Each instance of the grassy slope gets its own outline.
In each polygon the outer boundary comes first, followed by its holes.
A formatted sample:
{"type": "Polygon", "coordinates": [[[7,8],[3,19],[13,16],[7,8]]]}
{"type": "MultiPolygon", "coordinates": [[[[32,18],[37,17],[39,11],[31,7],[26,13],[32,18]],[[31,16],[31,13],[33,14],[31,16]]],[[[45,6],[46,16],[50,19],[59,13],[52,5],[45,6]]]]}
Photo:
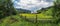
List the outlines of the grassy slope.
{"type": "MultiPolygon", "coordinates": [[[[16,15],[12,16],[10,16],[3,19],[2,18],[2,22],[0,21],[1,22],[0,25],[1,26],[36,26],[36,24],[26,21],[20,18],[20,16],[16,15]],[[11,18],[14,18],[12,21],[11,18]],[[14,21],[15,20],[17,21],[14,21]]],[[[48,18],[48,19],[53,17],[51,16],[52,12],[51,11],[52,9],[47,10],[49,11],[43,12],[41,14],[37,14],[39,19],[41,18],[44,19],[48,18]]],[[[27,16],[27,18],[35,18],[36,14],[20,14],[23,16],[27,16]]],[[[45,23],[39,23],[38,26],[52,26],[52,24],[48,23],[43,24],[45,23]]]]}
{"type": "Polygon", "coordinates": [[[47,11],[40,13],[41,14],[21,14],[19,15],[26,16],[28,18],[35,18],[36,16],[37,15],[37,16],[40,20],[42,18],[43,19],[48,18],[46,19],[52,18],[51,14],[52,16],[52,8],[47,11]]]}
{"type": "Polygon", "coordinates": [[[12,17],[11,16],[3,19],[3,21],[0,25],[1,26],[33,26],[35,24],[25,21],[22,19],[17,15],[16,16],[12,16],[12,17]],[[15,19],[19,21],[11,21],[11,18],[16,18],[15,19]],[[12,22],[13,22],[13,23],[12,24],[12,22]]]}
{"type": "MultiPolygon", "coordinates": [[[[20,18],[20,17],[17,15],[16,16],[11,16],[3,19],[3,22],[2,23],[0,23],[0,26],[36,26],[36,24],[26,21],[20,18]],[[15,21],[15,22],[11,21],[11,18],[14,18],[17,19],[18,21],[15,21]],[[13,23],[12,22],[13,22],[13,23]]],[[[42,23],[39,23],[38,26],[51,26],[51,24],[50,23],[42,24],[42,23]]]]}

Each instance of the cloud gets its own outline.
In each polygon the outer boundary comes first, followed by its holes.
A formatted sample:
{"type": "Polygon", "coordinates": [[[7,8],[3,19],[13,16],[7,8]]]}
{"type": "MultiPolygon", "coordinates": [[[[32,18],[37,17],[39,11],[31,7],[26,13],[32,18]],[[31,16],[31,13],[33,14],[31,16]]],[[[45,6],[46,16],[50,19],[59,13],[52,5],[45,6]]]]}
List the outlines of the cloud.
{"type": "Polygon", "coordinates": [[[53,5],[53,0],[15,0],[14,3],[14,7],[16,8],[20,8],[32,11],[40,10],[39,9],[48,7],[53,5]]]}

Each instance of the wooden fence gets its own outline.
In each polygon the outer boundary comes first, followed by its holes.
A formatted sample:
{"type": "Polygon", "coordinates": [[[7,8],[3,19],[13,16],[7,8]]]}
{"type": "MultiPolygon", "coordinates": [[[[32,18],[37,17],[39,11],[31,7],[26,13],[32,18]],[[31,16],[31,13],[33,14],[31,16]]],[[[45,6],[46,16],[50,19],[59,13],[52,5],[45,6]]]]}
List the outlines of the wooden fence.
{"type": "Polygon", "coordinates": [[[34,19],[29,19],[25,16],[20,15],[20,18],[24,19],[26,21],[31,22],[36,24],[36,26],[38,26],[39,23],[45,24],[46,23],[54,24],[54,20],[53,19],[49,20],[50,19],[46,20],[38,20],[37,14],[34,19]]]}
{"type": "Polygon", "coordinates": [[[45,23],[49,23],[50,21],[50,24],[53,20],[54,19],[48,20],[50,19],[44,20],[38,20],[37,14],[35,17],[36,18],[30,19],[25,16],[20,15],[20,19],[21,18],[25,20],[30,21],[35,23],[40,22],[45,23]]]}

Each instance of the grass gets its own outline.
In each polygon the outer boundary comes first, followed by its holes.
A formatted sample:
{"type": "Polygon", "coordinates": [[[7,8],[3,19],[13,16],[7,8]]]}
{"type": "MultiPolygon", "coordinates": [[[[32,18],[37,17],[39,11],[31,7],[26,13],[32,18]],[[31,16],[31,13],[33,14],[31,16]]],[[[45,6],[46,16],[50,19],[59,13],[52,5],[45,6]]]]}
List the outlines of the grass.
{"type": "Polygon", "coordinates": [[[0,24],[0,26],[34,26],[34,24],[29,22],[25,21],[18,16],[17,15],[15,16],[10,16],[3,19],[3,23],[0,24]],[[18,20],[18,21],[12,23],[11,18],[14,18],[18,20]]]}
{"type": "MultiPolygon", "coordinates": [[[[32,19],[36,18],[36,15],[37,15],[37,18],[40,19],[44,20],[47,19],[48,20],[54,17],[51,16],[52,13],[51,10],[52,9],[49,10],[45,12],[39,13],[41,14],[24,14],[14,15],[8,16],[10,17],[3,18],[1,24],[0,22],[0,26],[38,26],[36,25],[41,26],[56,26],[57,24],[45,23],[38,22],[36,23],[29,22],[25,20],[20,17],[22,15],[23,17],[27,16],[25,17],[29,19],[32,18],[32,19]],[[51,14],[49,14],[50,12],[51,14]]],[[[60,26],[60,22],[58,25],[60,26]]]]}
{"type": "Polygon", "coordinates": [[[19,15],[27,18],[30,19],[30,18],[35,19],[36,17],[36,15],[37,15],[37,18],[40,19],[52,19],[53,18],[52,15],[52,8],[46,11],[41,12],[43,13],[37,14],[22,14],[19,15]]]}
{"type": "Polygon", "coordinates": [[[14,15],[4,18],[2,23],[0,23],[0,26],[37,26],[37,25],[38,24],[38,26],[51,26],[53,25],[50,23],[38,23],[36,24],[36,23],[29,22],[22,19],[22,17],[21,19],[19,15],[15,15],[13,16],[14,15]],[[12,21],[11,22],[11,18],[14,18],[14,20],[16,19],[18,21],[12,21]]]}
{"type": "Polygon", "coordinates": [[[20,14],[21,15],[24,17],[25,16],[28,18],[36,18],[36,16],[37,15],[38,18],[41,19],[48,19],[52,18],[52,16],[48,16],[44,14],[20,14]]]}

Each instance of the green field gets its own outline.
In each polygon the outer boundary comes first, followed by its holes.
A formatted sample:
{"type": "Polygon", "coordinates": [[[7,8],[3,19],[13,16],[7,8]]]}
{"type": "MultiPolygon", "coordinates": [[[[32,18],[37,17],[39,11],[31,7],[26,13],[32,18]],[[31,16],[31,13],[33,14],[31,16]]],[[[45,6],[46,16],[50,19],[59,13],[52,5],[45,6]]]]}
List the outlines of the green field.
{"type": "Polygon", "coordinates": [[[48,16],[44,14],[23,14],[19,14],[23,16],[23,17],[26,16],[28,18],[36,18],[36,15],[37,15],[37,18],[42,19],[48,18],[46,19],[52,18],[52,16],[48,16]]]}
{"type": "MultiPolygon", "coordinates": [[[[37,26],[37,23],[34,23],[23,20],[19,15],[13,15],[15,16],[10,16],[3,19],[2,18],[2,23],[0,20],[0,26],[37,26]],[[15,19],[12,19],[13,18],[15,19]],[[15,22],[15,20],[16,20],[16,21],[15,22]]],[[[39,23],[38,26],[53,26],[51,25],[56,26],[55,24],[47,23],[39,23]]]]}
{"type": "Polygon", "coordinates": [[[48,19],[53,18],[52,15],[52,8],[51,8],[49,9],[47,10],[49,11],[42,11],[41,13],[37,14],[20,14],[20,16],[24,16],[22,17],[26,16],[28,18],[36,18],[36,15],[37,15],[37,18],[42,19],[48,19]]]}
{"type": "Polygon", "coordinates": [[[52,8],[46,11],[44,11],[38,14],[21,14],[13,15],[6,17],[0,20],[0,26],[60,26],[60,23],[57,24],[51,23],[48,21],[53,21],[51,22],[55,21],[53,17],[52,16],[52,8]],[[36,22],[35,18],[36,20],[36,15],[37,15],[37,22],[36,22]],[[26,17],[26,18],[25,19],[25,17],[26,17]],[[34,23],[35,22],[37,23],[34,23]]]}

